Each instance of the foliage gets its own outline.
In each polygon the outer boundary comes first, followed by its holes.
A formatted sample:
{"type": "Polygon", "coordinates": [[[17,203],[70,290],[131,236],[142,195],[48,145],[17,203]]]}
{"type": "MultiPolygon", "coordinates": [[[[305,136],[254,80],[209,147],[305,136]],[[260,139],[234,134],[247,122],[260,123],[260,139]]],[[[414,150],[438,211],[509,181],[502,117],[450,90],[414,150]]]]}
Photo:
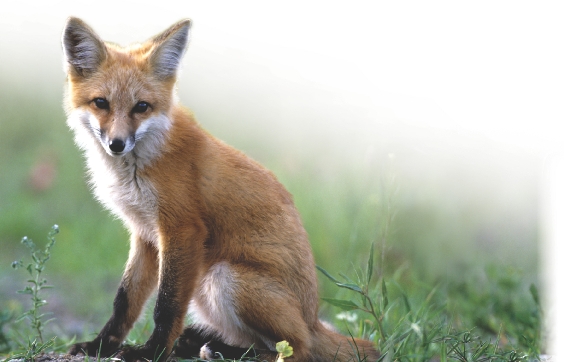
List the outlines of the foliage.
{"type": "MultiPolygon", "coordinates": [[[[474,361],[503,361],[508,362],[529,361],[539,356],[542,346],[541,320],[542,314],[537,287],[532,283],[528,289],[524,289],[519,274],[515,269],[498,266],[490,266],[481,273],[469,274],[459,282],[424,283],[406,268],[399,268],[391,276],[375,269],[376,243],[372,243],[367,261],[363,267],[355,267],[355,278],[340,273],[338,278],[318,265],[319,271],[345,293],[345,297],[321,299],[341,311],[334,319],[343,323],[345,331],[352,337],[373,340],[382,353],[381,361],[474,361]]],[[[58,231],[56,224],[48,234],[48,242],[44,250],[40,250],[29,238],[23,238],[22,243],[29,249],[33,262],[26,265],[21,261],[14,262],[14,267],[24,267],[32,277],[25,288],[19,292],[31,296],[32,305],[17,321],[27,319],[36,336],[20,344],[21,352],[10,355],[10,359],[19,358],[29,361],[45,351],[62,348],[55,346],[55,337],[43,342],[44,328],[49,321],[42,321],[47,314],[40,309],[47,304],[40,292],[50,287],[42,276],[58,231]]],[[[147,315],[129,335],[128,343],[137,344],[147,339],[153,327],[151,318],[147,315]]],[[[280,361],[292,355],[292,347],[284,340],[276,345],[280,361]]],[[[11,314],[5,311],[0,314],[0,324],[11,321],[11,314]]],[[[10,348],[9,336],[0,333],[0,341],[10,348]]],[[[243,356],[240,361],[254,361],[243,356]]],[[[68,339],[63,335],[60,339],[68,339]]]]}
{"type": "MultiPolygon", "coordinates": [[[[41,313],[41,308],[47,304],[47,301],[43,299],[41,294],[42,290],[54,287],[47,284],[47,280],[41,276],[45,268],[45,264],[51,258],[51,249],[55,242],[55,235],[59,233],[59,229],[58,225],[54,225],[48,235],[48,242],[44,250],[40,250],[29,237],[24,237],[21,241],[29,250],[31,254],[32,262],[28,264],[25,268],[32,278],[27,280],[28,284],[23,290],[19,290],[18,293],[30,295],[32,303],[31,308],[19,317],[16,322],[26,319],[29,320],[31,326],[36,332],[36,337],[43,344],[43,330],[45,325],[52,320],[43,321],[43,319],[49,313],[41,313]]],[[[12,267],[16,269],[24,266],[23,260],[12,262],[12,267]]]]}
{"type": "MultiPolygon", "coordinates": [[[[451,290],[455,287],[448,282],[431,287],[419,282],[419,288],[411,288],[408,295],[403,289],[401,280],[404,276],[397,274],[390,279],[381,278],[373,280],[374,245],[372,245],[366,268],[357,271],[355,280],[341,273],[341,280],[333,276],[326,270],[318,266],[319,270],[338,287],[347,291],[352,297],[339,299],[333,298],[321,298],[344,312],[337,314],[337,320],[343,320],[347,331],[352,337],[369,339],[377,343],[382,353],[382,361],[427,361],[431,360],[450,361],[526,361],[539,358],[541,339],[540,307],[538,303],[538,292],[533,284],[527,292],[519,294],[520,283],[505,284],[506,289],[497,294],[484,295],[468,287],[456,294],[451,290]],[[519,311],[531,318],[516,317],[514,307],[502,304],[505,308],[488,308],[489,304],[496,305],[507,298],[514,298],[529,309],[519,311]],[[491,322],[486,329],[481,327],[479,322],[483,313],[491,313],[491,322]],[[491,334],[493,326],[497,326],[497,336],[491,334]],[[522,303],[528,298],[533,303],[522,303]],[[457,331],[453,323],[463,330],[457,331]],[[457,301],[454,306],[449,301],[457,301]]],[[[506,283],[510,275],[499,272],[493,273],[498,268],[490,268],[492,279],[488,280],[490,291],[499,290],[500,285],[506,283]]]]}
{"type": "Polygon", "coordinates": [[[499,350],[499,337],[493,344],[489,342],[485,342],[478,336],[474,335],[469,331],[448,335],[432,341],[441,343],[441,361],[454,360],[465,362],[470,362],[503,361],[512,362],[525,361],[528,357],[524,354],[511,350],[503,352],[499,350]]]}
{"type": "MultiPolygon", "coordinates": [[[[17,293],[29,295],[31,300],[31,307],[15,320],[16,324],[24,319],[28,320],[31,328],[35,334],[32,339],[28,334],[25,343],[19,343],[20,347],[23,351],[12,355],[10,359],[16,359],[20,358],[26,361],[32,361],[36,356],[49,349],[53,348],[56,336],[44,342],[44,327],[54,319],[45,320],[43,319],[51,313],[43,313],[41,308],[47,305],[47,301],[43,298],[43,290],[54,287],[47,284],[47,280],[42,277],[47,262],[51,256],[51,249],[55,243],[55,236],[59,231],[58,225],[54,225],[48,234],[48,242],[42,251],[29,237],[24,237],[20,242],[27,247],[31,256],[32,262],[28,263],[25,267],[31,278],[26,281],[30,284],[17,293]]],[[[12,262],[12,267],[15,269],[25,266],[24,261],[20,260],[12,262]]],[[[9,341],[5,342],[9,347],[9,341]]]]}
{"type": "Polygon", "coordinates": [[[56,336],[44,343],[40,342],[36,339],[32,340],[28,340],[27,346],[23,346],[23,351],[10,356],[7,360],[13,360],[22,359],[26,362],[30,362],[34,361],[36,357],[54,347],[56,336]]]}
{"type": "Polygon", "coordinates": [[[466,320],[459,319],[459,323],[478,327],[490,335],[498,332],[503,325],[502,339],[510,343],[522,346],[530,355],[540,355],[542,346],[542,310],[537,288],[533,282],[527,289],[520,272],[513,267],[505,267],[498,265],[490,265],[486,269],[470,273],[459,282],[451,284],[446,297],[451,301],[450,308],[460,316],[467,316],[466,320]]]}

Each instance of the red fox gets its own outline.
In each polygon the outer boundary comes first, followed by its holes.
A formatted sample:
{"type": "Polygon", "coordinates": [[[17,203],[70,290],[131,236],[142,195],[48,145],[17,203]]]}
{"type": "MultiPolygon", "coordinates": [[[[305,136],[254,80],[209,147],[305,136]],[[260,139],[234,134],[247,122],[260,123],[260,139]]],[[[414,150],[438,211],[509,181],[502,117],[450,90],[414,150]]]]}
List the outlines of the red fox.
{"type": "Polygon", "coordinates": [[[175,355],[184,358],[197,357],[210,360],[220,354],[226,358],[239,358],[251,347],[261,360],[276,361],[276,342],[286,340],[293,348],[293,361],[376,361],[379,355],[370,341],[353,340],[328,329],[319,321],[316,270],[307,236],[291,196],[272,174],[247,156],[213,137],[201,128],[190,112],[177,104],[175,94],[177,72],[188,42],[190,20],[179,21],[164,32],[143,43],[124,48],[105,42],[82,20],[70,17],[64,29],[62,41],[67,82],[65,104],[69,126],[74,132],[77,145],[84,151],[97,198],[126,224],[131,234],[129,258],[113,304],[113,314],[94,340],[73,345],[69,353],[103,357],[114,355],[128,361],[153,360],[171,355],[176,342],[175,355]],[[139,315],[148,297],[156,288],[157,294],[154,314],[155,330],[143,346],[124,348],[121,344],[139,315]],[[188,312],[195,323],[185,328],[183,322],[188,312]]]}

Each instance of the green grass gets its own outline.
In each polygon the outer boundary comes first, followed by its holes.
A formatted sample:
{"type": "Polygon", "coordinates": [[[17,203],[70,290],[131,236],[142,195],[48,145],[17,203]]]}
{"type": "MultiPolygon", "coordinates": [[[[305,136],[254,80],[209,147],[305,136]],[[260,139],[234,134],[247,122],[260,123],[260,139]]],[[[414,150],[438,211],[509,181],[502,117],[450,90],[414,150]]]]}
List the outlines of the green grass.
{"type": "MultiPolygon", "coordinates": [[[[321,317],[337,325],[343,332],[374,339],[384,349],[403,356],[401,360],[422,361],[431,356],[446,360],[464,346],[488,342],[497,352],[513,350],[534,357],[543,349],[542,314],[538,301],[538,273],[538,253],[537,184],[528,178],[527,168],[536,167],[535,160],[487,145],[449,153],[420,152],[421,141],[395,142],[379,134],[346,126],[322,129],[292,128],[292,133],[271,134],[268,124],[252,123],[254,130],[245,138],[244,125],[216,122],[212,110],[201,110],[197,115],[203,125],[228,143],[244,151],[272,170],[293,195],[309,235],[317,264],[342,281],[341,272],[357,284],[370,259],[369,251],[374,242],[373,276],[366,286],[369,296],[381,308],[377,318],[356,309],[357,321],[349,322],[336,318],[343,310],[326,302],[321,302],[321,317]],[[383,328],[373,331],[380,317],[383,328]],[[382,293],[385,282],[387,297],[382,293]]],[[[62,350],[75,333],[82,340],[99,330],[111,313],[112,302],[127,255],[128,235],[119,221],[115,220],[94,201],[87,186],[83,160],[65,124],[58,85],[52,89],[41,89],[30,98],[28,88],[0,87],[0,245],[0,327],[0,345],[4,353],[15,348],[10,342],[13,319],[25,310],[25,302],[16,293],[26,281],[24,275],[15,275],[9,266],[26,252],[19,242],[25,234],[38,241],[53,224],[59,224],[61,230],[45,275],[56,288],[45,293],[56,320],[46,328],[47,339],[57,335],[55,346],[62,350]],[[41,166],[54,171],[54,180],[42,190],[32,183],[30,175],[41,166]]],[[[339,287],[319,272],[320,294],[323,298],[362,302],[357,292],[339,287]]],[[[144,342],[152,328],[150,312],[130,336],[133,342],[144,342]]]]}
{"type": "MultiPolygon", "coordinates": [[[[539,360],[543,345],[542,310],[536,285],[532,284],[526,289],[521,281],[521,275],[513,268],[491,266],[485,269],[476,268],[457,282],[447,282],[428,284],[407,268],[400,268],[391,274],[379,271],[377,263],[382,258],[375,241],[366,254],[367,260],[356,265],[353,277],[339,272],[337,277],[323,267],[318,267],[322,275],[339,289],[339,293],[321,299],[340,312],[331,320],[341,332],[352,337],[372,340],[382,353],[381,361],[534,361],[539,360]]],[[[4,311],[0,320],[0,329],[0,352],[8,353],[8,358],[24,358],[27,362],[46,350],[64,352],[74,340],[62,331],[51,330],[49,336],[41,337],[45,327],[44,315],[37,316],[40,308],[46,305],[43,292],[40,287],[38,292],[33,294],[34,301],[26,312],[17,311],[23,316],[14,321],[15,314],[9,315],[4,311]],[[27,317],[30,321],[29,326],[17,323],[27,317]]],[[[131,345],[141,344],[149,337],[153,327],[150,309],[146,312],[129,335],[126,344],[131,345]]],[[[29,281],[37,285],[49,259],[54,240],[51,232],[45,253],[39,252],[42,246],[30,248],[36,266],[27,270],[32,274],[37,271],[37,277],[29,281]]],[[[154,306],[154,300],[148,304],[154,306]]],[[[381,243],[386,235],[382,235],[381,243]]]]}

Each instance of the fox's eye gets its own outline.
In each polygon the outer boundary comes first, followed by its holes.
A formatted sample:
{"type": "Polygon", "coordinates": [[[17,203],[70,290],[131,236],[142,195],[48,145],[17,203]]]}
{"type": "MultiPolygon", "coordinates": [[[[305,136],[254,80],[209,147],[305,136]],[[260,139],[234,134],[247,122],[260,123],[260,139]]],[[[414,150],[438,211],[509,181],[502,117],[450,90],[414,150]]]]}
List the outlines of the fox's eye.
{"type": "Polygon", "coordinates": [[[149,105],[147,102],[143,101],[139,101],[134,107],[132,110],[133,113],[142,113],[146,112],[149,107],[149,105]]]}
{"type": "Polygon", "coordinates": [[[94,102],[97,108],[102,109],[109,109],[109,103],[106,99],[102,98],[96,98],[95,97],[94,102]]]}

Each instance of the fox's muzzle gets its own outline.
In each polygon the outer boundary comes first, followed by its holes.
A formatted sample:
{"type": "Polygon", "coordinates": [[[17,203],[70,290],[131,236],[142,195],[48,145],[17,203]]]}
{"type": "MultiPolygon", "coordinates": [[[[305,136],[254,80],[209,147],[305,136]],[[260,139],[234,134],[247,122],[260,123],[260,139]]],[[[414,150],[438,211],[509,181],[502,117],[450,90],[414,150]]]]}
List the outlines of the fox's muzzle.
{"type": "Polygon", "coordinates": [[[102,134],[100,141],[108,154],[112,156],[121,156],[126,154],[132,150],[135,145],[135,141],[134,137],[118,137],[112,138],[105,136],[107,135],[102,134]]]}

